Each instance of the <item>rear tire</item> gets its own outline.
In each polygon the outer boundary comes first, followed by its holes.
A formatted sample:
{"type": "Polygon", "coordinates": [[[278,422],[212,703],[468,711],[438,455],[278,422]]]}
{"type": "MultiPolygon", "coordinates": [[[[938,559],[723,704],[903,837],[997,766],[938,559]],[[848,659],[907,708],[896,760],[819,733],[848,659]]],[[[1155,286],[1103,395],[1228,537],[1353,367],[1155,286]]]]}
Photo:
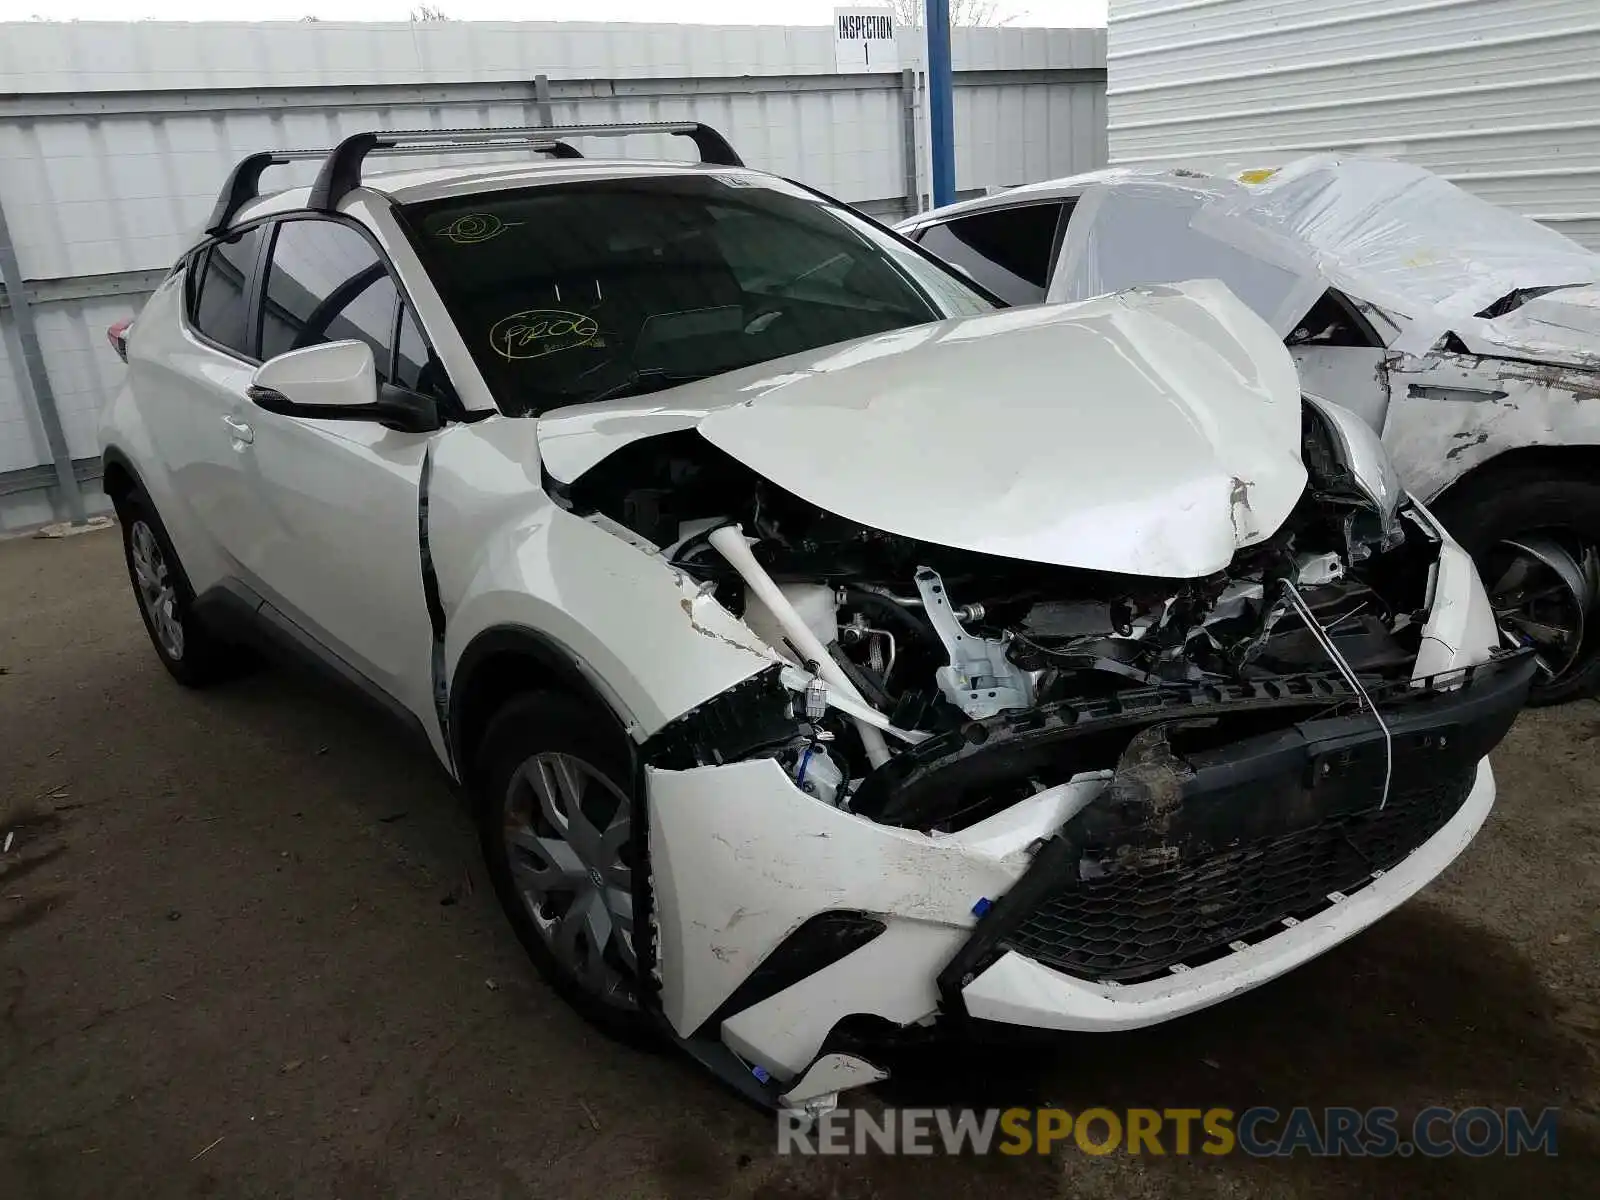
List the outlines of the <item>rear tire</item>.
{"type": "Polygon", "coordinates": [[[539,692],[512,698],[491,720],[476,753],[477,819],[486,865],[501,904],[537,970],[563,999],[599,1030],[626,1043],[642,1046],[655,1041],[655,1028],[642,1009],[633,938],[637,884],[645,867],[642,837],[635,837],[633,784],[625,744],[603,716],[560,692],[539,692]]]}
{"type": "Polygon", "coordinates": [[[1527,630],[1553,625],[1564,610],[1577,610],[1577,628],[1569,644],[1552,643],[1554,650],[1540,655],[1560,668],[1553,676],[1541,672],[1529,697],[1530,706],[1551,705],[1594,694],[1600,684],[1600,611],[1594,603],[1597,565],[1600,559],[1600,483],[1552,474],[1548,469],[1526,467],[1493,472],[1443,496],[1433,511],[1475,560],[1502,624],[1526,644],[1534,644],[1527,630]],[[1587,596],[1578,598],[1561,582],[1563,571],[1554,570],[1518,545],[1555,544],[1555,557],[1577,569],[1587,596]],[[1550,593],[1543,612],[1528,612],[1540,592],[1550,593]],[[1570,664],[1561,662],[1572,648],[1570,664]],[[1526,569],[1516,565],[1519,558],[1526,560],[1526,569]]]}
{"type": "Polygon", "coordinates": [[[121,528],[129,576],[143,622],[158,657],[175,680],[187,687],[203,687],[237,676],[252,664],[247,651],[218,637],[193,613],[194,593],[166,531],[149,500],[142,492],[134,491],[117,498],[116,509],[121,528]]]}

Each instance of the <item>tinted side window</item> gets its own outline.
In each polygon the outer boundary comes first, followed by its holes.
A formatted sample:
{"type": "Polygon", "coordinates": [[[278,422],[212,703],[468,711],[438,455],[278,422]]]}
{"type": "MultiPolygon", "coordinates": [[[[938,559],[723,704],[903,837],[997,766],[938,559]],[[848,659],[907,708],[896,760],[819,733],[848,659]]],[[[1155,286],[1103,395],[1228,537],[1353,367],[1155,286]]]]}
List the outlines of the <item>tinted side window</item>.
{"type": "Polygon", "coordinates": [[[192,324],[205,337],[247,358],[255,358],[254,347],[246,334],[247,289],[259,249],[264,227],[256,226],[231,238],[216,242],[202,257],[197,267],[199,273],[191,316],[192,324]]]}
{"type": "Polygon", "coordinates": [[[402,302],[393,378],[391,382],[398,386],[436,397],[451,405],[457,404],[456,396],[440,363],[427,343],[410,307],[402,302]]]}
{"type": "Polygon", "coordinates": [[[395,368],[395,378],[391,381],[399,386],[419,391],[428,390],[424,385],[428,382],[424,377],[429,371],[430,355],[425,340],[409,307],[405,307],[401,311],[395,368]]]}
{"type": "Polygon", "coordinates": [[[335,222],[312,219],[282,221],[273,246],[262,307],[262,359],[268,359],[293,350],[337,340],[358,339],[371,345],[379,379],[389,380],[398,300],[397,288],[375,249],[358,230],[335,222]]]}
{"type": "Polygon", "coordinates": [[[973,278],[1011,304],[1039,303],[1044,299],[1055,241],[1055,233],[1062,206],[1056,202],[976,214],[929,227],[919,242],[923,248],[969,271],[973,278]]]}

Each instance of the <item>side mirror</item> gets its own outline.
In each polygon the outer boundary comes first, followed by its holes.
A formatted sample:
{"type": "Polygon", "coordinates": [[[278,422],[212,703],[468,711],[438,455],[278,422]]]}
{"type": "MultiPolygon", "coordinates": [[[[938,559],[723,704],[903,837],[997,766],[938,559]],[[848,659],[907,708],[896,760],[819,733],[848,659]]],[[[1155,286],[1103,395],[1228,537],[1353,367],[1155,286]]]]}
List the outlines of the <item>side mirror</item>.
{"type": "Polygon", "coordinates": [[[308,419],[370,421],[404,432],[430,432],[442,427],[436,403],[431,397],[388,384],[379,385],[371,348],[364,341],[342,340],[290,351],[265,362],[255,372],[246,393],[257,406],[269,412],[308,419]]]}

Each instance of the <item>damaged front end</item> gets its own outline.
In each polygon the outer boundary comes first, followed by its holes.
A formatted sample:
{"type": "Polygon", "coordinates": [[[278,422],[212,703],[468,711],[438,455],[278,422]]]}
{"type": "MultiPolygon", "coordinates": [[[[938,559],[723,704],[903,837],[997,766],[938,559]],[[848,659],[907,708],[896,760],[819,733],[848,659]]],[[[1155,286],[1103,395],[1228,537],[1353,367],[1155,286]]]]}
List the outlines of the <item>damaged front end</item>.
{"type": "Polygon", "coordinates": [[[1484,760],[1524,702],[1534,663],[1497,649],[1493,619],[1469,560],[1420,506],[1401,495],[1366,427],[1313,400],[1303,412],[1304,493],[1284,524],[1210,577],[1165,580],[1041,565],[918,542],[852,523],[789,495],[687,435],[651,441],[652,459],[596,471],[566,492],[567,503],[661,545],[660,553],[772,647],[772,666],[665,727],[645,744],[658,942],[651,956],[663,1010],[680,1036],[721,1041],[796,1104],[877,1074],[864,1060],[837,1052],[839,1031],[863,1014],[901,1026],[970,1017],[1057,1028],[1115,1028],[1163,1019],[1277,974],[1253,953],[1304,958],[1349,935],[1422,885],[1470,839],[1493,797],[1484,760]],[[745,501],[731,513],[694,510],[736,494],[745,501]],[[1363,916],[1351,900],[1367,891],[1375,911],[1363,916]],[[1346,904],[1345,926],[1324,916],[1346,904]]]}
{"type": "MultiPolygon", "coordinates": [[[[733,1055],[784,1104],[805,1105],[882,1074],[843,1041],[862,1019],[903,1030],[974,1019],[1089,1031],[1146,1025],[1216,1002],[1314,956],[1371,923],[1426,883],[1470,841],[1494,800],[1486,757],[1522,706],[1535,665],[1525,654],[1500,651],[1493,616],[1470,559],[1399,485],[1372,431],[1345,411],[1308,396],[1301,406],[1299,445],[1282,453],[1305,480],[1296,497],[1278,460],[1272,509],[1253,505],[1248,476],[1205,493],[1224,497],[1235,550],[1220,569],[1188,575],[1141,574],[987,552],[971,538],[907,535],[929,523],[903,503],[892,515],[902,531],[850,518],[779,485],[673,413],[677,428],[631,441],[552,489],[564,505],[658,555],[770,649],[771,666],[658,730],[642,747],[652,867],[648,990],[679,1037],[733,1055]]],[[[1066,511],[1038,544],[1094,546],[1066,511]]],[[[1145,517],[1127,505],[1112,514],[1132,527],[1145,517]]],[[[1162,561],[1186,561],[1181,543],[1166,543],[1162,561]]]]}
{"type": "MultiPolygon", "coordinates": [[[[773,648],[773,668],[662,730],[651,743],[653,762],[678,768],[772,756],[808,795],[874,820],[929,832],[953,833],[1081,772],[1112,769],[1143,730],[1169,730],[1189,753],[1320,717],[1360,716],[1381,735],[1381,709],[1464,683],[1447,672],[1491,659],[1495,630],[1476,590],[1461,607],[1458,628],[1443,629],[1433,607],[1442,561],[1461,554],[1420,506],[1404,498],[1370,430],[1342,410],[1311,397],[1304,407],[1302,452],[1310,482],[1281,528],[1237,553],[1227,569],[1198,579],[1163,579],[1044,565],[936,545],[874,530],[821,510],[746,472],[703,444],[650,442],[656,468],[675,485],[614,492],[600,471],[569,493],[569,502],[614,508],[611,517],[648,536],[679,533],[664,555],[773,648]],[[743,486],[748,506],[736,515],[690,518],[696,491],[725,496],[743,486]]],[[[615,478],[637,479],[637,464],[618,464],[615,478]]]]}

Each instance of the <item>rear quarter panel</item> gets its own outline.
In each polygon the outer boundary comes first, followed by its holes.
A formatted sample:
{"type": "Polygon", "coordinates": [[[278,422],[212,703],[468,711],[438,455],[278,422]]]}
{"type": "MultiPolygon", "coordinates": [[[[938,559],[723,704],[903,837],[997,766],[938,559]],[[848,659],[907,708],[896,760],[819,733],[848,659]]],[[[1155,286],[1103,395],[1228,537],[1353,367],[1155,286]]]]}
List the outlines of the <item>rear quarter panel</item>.
{"type": "Polygon", "coordinates": [[[177,447],[161,444],[156,428],[176,428],[181,435],[200,434],[182,421],[162,422],[155,419],[160,406],[177,403],[178,366],[188,354],[189,344],[181,329],[184,271],[174,272],[156,289],[136,318],[127,339],[128,370],[123,383],[103,409],[97,430],[102,457],[120,456],[127,461],[163,523],[194,590],[201,593],[224,576],[227,567],[204,532],[195,509],[174,483],[169,464],[177,447]]]}

